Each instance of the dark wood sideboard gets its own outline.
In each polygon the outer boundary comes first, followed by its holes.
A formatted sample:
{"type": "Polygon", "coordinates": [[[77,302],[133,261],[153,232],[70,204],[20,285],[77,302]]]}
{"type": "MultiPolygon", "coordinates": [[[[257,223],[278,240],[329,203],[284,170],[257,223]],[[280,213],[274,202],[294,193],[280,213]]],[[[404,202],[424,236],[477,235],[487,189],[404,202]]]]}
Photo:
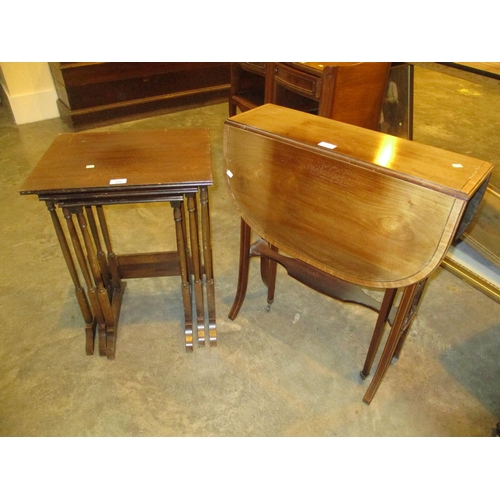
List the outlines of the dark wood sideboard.
{"type": "Polygon", "coordinates": [[[73,130],[81,130],[153,115],[177,111],[227,101],[230,88],[230,63],[207,62],[51,62],[50,66],[58,97],[57,103],[61,118],[73,130]]]}

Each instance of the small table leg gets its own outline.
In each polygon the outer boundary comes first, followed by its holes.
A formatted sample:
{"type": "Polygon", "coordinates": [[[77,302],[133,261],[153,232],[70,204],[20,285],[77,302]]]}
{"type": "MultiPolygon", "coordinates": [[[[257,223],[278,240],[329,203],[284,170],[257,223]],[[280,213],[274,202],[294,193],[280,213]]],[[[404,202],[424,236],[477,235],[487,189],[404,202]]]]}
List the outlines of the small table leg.
{"type": "Polygon", "coordinates": [[[118,262],[116,254],[113,251],[111,244],[111,240],[105,217],[104,211],[102,205],[97,205],[96,208],[97,213],[101,230],[107,251],[108,262],[109,270],[111,277],[112,285],[115,290],[121,288],[121,278],[118,269],[118,262]]]}
{"type": "Polygon", "coordinates": [[[118,330],[118,326],[122,302],[127,283],[122,281],[122,286],[118,289],[114,289],[113,293],[111,306],[113,318],[113,323],[112,327],[107,327],[106,338],[106,354],[107,358],[111,360],[115,359],[116,347],[117,334],[118,330]]]}
{"type": "Polygon", "coordinates": [[[203,250],[204,270],[206,279],[207,297],[208,319],[210,346],[216,346],[217,342],[215,299],[215,288],[213,271],[212,250],[211,243],[210,222],[208,190],[205,186],[200,189],[201,211],[201,220],[203,244],[203,250]]]}
{"type": "Polygon", "coordinates": [[[46,202],[64,258],[72,279],[75,289],[75,294],[84,320],[86,324],[85,330],[86,342],[86,355],[92,355],[94,351],[94,343],[96,326],[96,322],[89,305],[87,297],[84,290],[81,286],[77,271],[67,242],[53,202],[46,202]]]}
{"type": "Polygon", "coordinates": [[[186,241],[185,224],[183,215],[184,213],[183,202],[176,201],[171,203],[173,210],[176,231],[177,249],[180,267],[182,296],[185,318],[185,343],[186,351],[193,352],[193,323],[192,306],[188,267],[186,252],[186,241]]]}
{"type": "Polygon", "coordinates": [[[90,305],[94,316],[97,322],[97,326],[99,335],[99,353],[102,357],[106,355],[106,324],[103,312],[99,300],[96,288],[93,282],[88,268],[88,264],[83,251],[72,217],[71,211],[64,207],[63,213],[67,223],[68,229],[79,264],[81,272],[85,280],[90,301],[90,305]]]}
{"type": "Polygon", "coordinates": [[[399,359],[401,352],[409,331],[412,322],[417,312],[428,278],[426,278],[417,284],[417,288],[410,310],[403,326],[401,335],[395,350],[394,357],[395,360],[399,359]]]}
{"type": "Polygon", "coordinates": [[[418,304],[422,290],[426,280],[405,287],[403,293],[396,316],[374,376],[363,398],[364,403],[370,404],[381,383],[394,356],[402,338],[407,331],[405,328],[408,324],[409,319],[418,304]]]}
{"type": "Polygon", "coordinates": [[[193,286],[196,305],[197,319],[197,328],[198,344],[200,347],[205,345],[205,332],[204,309],[203,284],[201,270],[201,262],[199,241],[198,234],[198,227],[196,201],[196,194],[192,193],[187,195],[189,219],[189,227],[191,247],[191,257],[193,266],[194,280],[193,286]]]}
{"type": "MultiPolygon", "coordinates": [[[[271,305],[273,304],[276,284],[277,266],[277,262],[273,260],[266,257],[261,257],[260,262],[261,266],[261,276],[262,280],[268,289],[267,300],[267,311],[270,311],[271,305]]],[[[278,248],[274,245],[270,245],[271,249],[276,252],[278,252],[278,248]]]]}
{"type": "Polygon", "coordinates": [[[76,215],[87,253],[87,259],[89,263],[95,287],[97,298],[104,318],[106,335],[106,356],[110,359],[114,359],[116,338],[117,331],[115,317],[111,305],[110,298],[103,282],[100,265],[97,256],[96,250],[93,243],[89,229],[89,225],[86,218],[82,207],[76,207],[73,209],[76,215]]]}
{"type": "Polygon", "coordinates": [[[360,374],[363,379],[365,379],[369,376],[371,368],[382,338],[384,327],[388,319],[396,294],[397,290],[396,288],[386,289],[379,313],[372,337],[363,369],[360,374]]]}

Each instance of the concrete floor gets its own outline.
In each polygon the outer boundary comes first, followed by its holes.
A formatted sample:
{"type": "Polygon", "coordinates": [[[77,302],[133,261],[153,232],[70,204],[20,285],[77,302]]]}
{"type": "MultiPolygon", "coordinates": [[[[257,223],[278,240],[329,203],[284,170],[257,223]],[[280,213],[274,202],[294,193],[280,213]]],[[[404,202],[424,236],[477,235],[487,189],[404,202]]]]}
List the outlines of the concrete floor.
{"type": "MultiPolygon", "coordinates": [[[[211,130],[215,184],[210,191],[218,322],[218,347],[184,352],[181,301],[178,278],[129,280],[122,309],[116,360],[85,355],[82,320],[47,211],[35,196],[19,196],[18,188],[55,137],[67,129],[59,119],[18,126],[12,123],[4,108],[0,108],[0,174],[2,194],[0,201],[2,279],[0,285],[2,327],[0,331],[0,435],[5,436],[491,436],[500,416],[500,305],[445,270],[439,269],[431,279],[401,358],[391,367],[370,407],[361,402],[368,383],[358,377],[377,315],[363,307],[341,303],[315,293],[279,271],[276,300],[267,314],[265,292],[254,262],[247,298],[236,321],[226,318],[235,293],[238,261],[239,221],[222,184],[222,125],[227,116],[227,105],[223,104],[106,127],[98,130],[146,129],[176,127],[207,127],[211,130]]],[[[416,68],[414,139],[500,164],[498,120],[500,113],[499,89],[495,94],[479,86],[416,68]]],[[[118,253],[176,248],[169,204],[108,207],[107,213],[115,249],[118,253]]]]}

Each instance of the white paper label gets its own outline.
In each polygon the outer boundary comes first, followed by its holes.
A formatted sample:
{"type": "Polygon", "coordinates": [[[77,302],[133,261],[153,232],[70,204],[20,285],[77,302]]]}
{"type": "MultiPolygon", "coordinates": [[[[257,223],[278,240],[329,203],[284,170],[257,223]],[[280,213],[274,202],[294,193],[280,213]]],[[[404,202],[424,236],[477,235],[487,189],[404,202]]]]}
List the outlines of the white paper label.
{"type": "Polygon", "coordinates": [[[227,170],[226,173],[229,178],[232,178],[233,177],[233,173],[229,170],[227,170]]]}
{"type": "Polygon", "coordinates": [[[86,165],[86,168],[89,169],[95,168],[95,165],[86,165]]]}
{"type": "Polygon", "coordinates": [[[455,163],[451,165],[455,168],[463,168],[463,165],[461,164],[455,163]]]}
{"type": "Polygon", "coordinates": [[[125,184],[127,183],[127,179],[112,179],[111,181],[110,179],[110,184],[125,184]]]}
{"type": "Polygon", "coordinates": [[[338,146],[333,144],[323,141],[319,143],[318,142],[318,146],[324,147],[330,149],[334,149],[338,146]]]}

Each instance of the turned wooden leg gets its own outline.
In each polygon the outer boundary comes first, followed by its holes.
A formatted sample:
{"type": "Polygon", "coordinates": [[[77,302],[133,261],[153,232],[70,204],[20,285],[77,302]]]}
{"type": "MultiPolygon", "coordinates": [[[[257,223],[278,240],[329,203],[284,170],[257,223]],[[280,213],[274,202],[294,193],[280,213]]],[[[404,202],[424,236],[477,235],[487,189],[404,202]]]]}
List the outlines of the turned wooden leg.
{"type": "Polygon", "coordinates": [[[394,355],[394,359],[399,359],[401,352],[409,331],[411,325],[414,318],[416,314],[427,282],[427,278],[418,283],[416,292],[413,300],[408,314],[405,320],[402,330],[401,336],[396,347],[394,355]]]}
{"type": "Polygon", "coordinates": [[[117,330],[111,302],[102,280],[101,271],[97,257],[95,248],[89,230],[87,221],[81,207],[76,207],[74,210],[76,214],[81,233],[83,238],[87,253],[87,259],[89,263],[96,289],[97,297],[104,317],[106,333],[106,356],[110,359],[114,359],[115,355],[115,351],[117,330]]]}
{"type": "Polygon", "coordinates": [[[68,229],[82,274],[86,283],[90,304],[94,317],[96,318],[99,336],[99,353],[102,357],[106,355],[106,325],[103,312],[102,311],[98,297],[96,288],[93,282],[88,268],[88,264],[83,252],[83,251],[72,217],[72,213],[67,208],[63,208],[63,213],[67,223],[68,229]]]}
{"type": "Polygon", "coordinates": [[[208,189],[205,187],[200,188],[201,214],[201,219],[203,246],[203,252],[204,270],[206,279],[207,297],[208,316],[209,336],[210,346],[216,346],[217,342],[215,299],[215,285],[214,281],[210,225],[210,218],[208,196],[208,189]]]}
{"type": "Polygon", "coordinates": [[[122,285],[118,267],[118,260],[116,254],[113,252],[111,242],[110,236],[103,208],[101,205],[97,205],[96,209],[101,229],[107,252],[109,270],[111,275],[111,279],[114,290],[119,290],[122,285]]]}
{"type": "MultiPolygon", "coordinates": [[[[115,355],[117,331],[123,298],[126,286],[126,282],[122,282],[119,270],[118,259],[112,249],[110,236],[102,205],[97,205],[96,207],[101,233],[105,243],[107,254],[107,260],[103,259],[102,267],[105,271],[111,283],[105,287],[108,289],[108,295],[111,301],[111,306],[113,321],[113,328],[107,328],[107,345],[106,350],[108,359],[114,359],[115,355]]],[[[100,240],[97,234],[96,239],[98,243],[100,249],[100,240]]]]}
{"type": "Polygon", "coordinates": [[[184,240],[185,255],[187,266],[188,279],[191,280],[191,276],[194,276],[193,265],[192,260],[190,252],[189,233],[187,222],[188,218],[186,211],[187,209],[186,203],[182,202],[180,206],[182,213],[182,228],[184,240]]]}
{"type": "Polygon", "coordinates": [[[231,309],[228,316],[232,320],[234,320],[238,314],[245,298],[248,284],[250,255],[249,250],[250,250],[251,228],[242,218],[241,220],[240,233],[240,245],[239,268],[238,282],[236,295],[231,309]]]}
{"type": "Polygon", "coordinates": [[[86,341],[86,355],[92,355],[94,351],[95,334],[96,322],[93,315],[86,295],[84,290],[81,286],[77,271],[67,242],[53,202],[46,202],[56,233],[64,258],[73,282],[75,290],[75,294],[84,320],[86,325],[85,329],[86,341]]]}
{"type": "Polygon", "coordinates": [[[205,345],[205,333],[204,310],[203,285],[202,279],[201,266],[200,250],[198,234],[198,218],[196,204],[196,194],[189,194],[187,197],[188,203],[189,223],[189,227],[191,247],[191,257],[193,269],[194,281],[193,286],[196,304],[197,322],[197,330],[198,344],[200,347],[205,345]]]}
{"type": "Polygon", "coordinates": [[[193,320],[191,294],[187,261],[186,246],[186,239],[184,219],[183,202],[176,201],[171,203],[173,210],[176,232],[177,248],[179,259],[181,279],[181,287],[185,321],[184,332],[185,330],[185,347],[187,352],[193,352],[193,320]]]}
{"type": "Polygon", "coordinates": [[[369,348],[363,369],[360,374],[363,379],[365,379],[369,376],[372,365],[380,344],[383,335],[383,331],[386,323],[396,295],[397,289],[387,289],[385,293],[374,330],[369,348]]]}
{"type": "Polygon", "coordinates": [[[108,293],[110,299],[112,298],[113,290],[109,268],[105,253],[102,248],[101,241],[93,210],[91,206],[86,206],[85,210],[96,250],[97,259],[99,264],[100,272],[104,285],[108,293]]]}
{"type": "Polygon", "coordinates": [[[374,376],[369,387],[364,396],[363,401],[368,404],[370,404],[382,381],[393,358],[396,348],[401,336],[403,326],[411,308],[419,283],[408,286],[404,289],[403,293],[396,316],[381,357],[374,376]]]}

